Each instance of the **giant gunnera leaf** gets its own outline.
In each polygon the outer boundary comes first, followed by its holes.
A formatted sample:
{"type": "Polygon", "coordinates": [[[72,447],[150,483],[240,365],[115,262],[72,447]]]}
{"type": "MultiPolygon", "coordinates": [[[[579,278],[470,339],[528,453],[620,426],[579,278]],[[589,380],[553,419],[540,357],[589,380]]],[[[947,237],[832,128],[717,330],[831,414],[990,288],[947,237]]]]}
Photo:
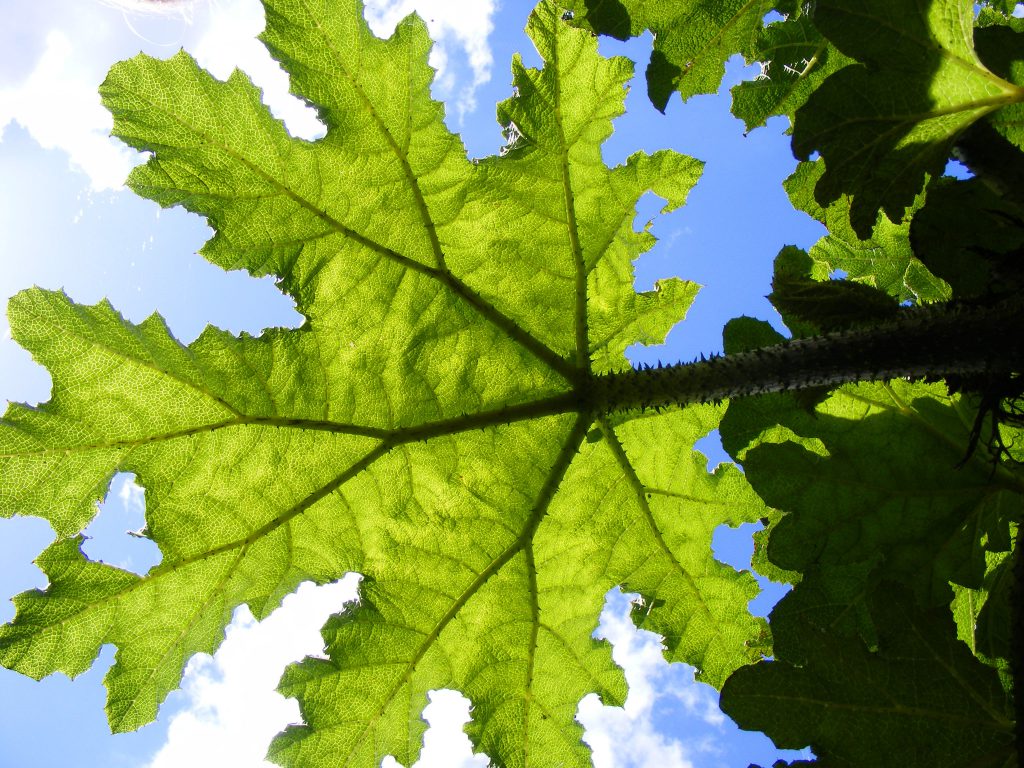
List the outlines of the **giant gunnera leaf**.
{"type": "Polygon", "coordinates": [[[922,610],[896,583],[866,599],[871,616],[882,628],[875,648],[868,648],[860,639],[834,632],[834,625],[842,621],[843,606],[837,606],[829,593],[800,585],[772,611],[772,623],[781,627],[787,639],[778,638],[775,660],[746,667],[732,676],[723,689],[721,705],[743,728],[764,730],[780,748],[811,746],[818,759],[813,765],[890,768],[1006,768],[1017,765],[1013,708],[995,670],[981,663],[957,637],[948,608],[922,610]]]}
{"type": "Polygon", "coordinates": [[[544,2],[527,28],[545,63],[539,72],[513,62],[516,96],[498,107],[499,119],[516,141],[503,156],[470,162],[431,96],[425,24],[409,16],[386,42],[369,33],[358,0],[266,0],[265,43],[290,74],[293,91],[316,107],[328,133],[313,143],[290,137],[243,73],[218,82],[183,52],[164,62],[141,56],[114,66],[101,89],[118,137],[152,156],[129,177],[132,189],[164,206],[181,205],[206,217],[216,233],[202,253],[221,267],[274,276],[306,319],[303,327],[237,337],[211,327],[187,347],[174,339],[158,315],[134,326],[107,304],[80,306],[61,293],[25,290],[8,306],[12,332],[53,375],[53,399],[37,408],[12,404],[0,425],[0,513],[43,516],[58,536],[38,560],[50,584],[16,597],[17,616],[0,631],[0,662],[34,677],[83,672],[107,642],[118,649],[107,683],[109,721],[118,732],[150,722],[193,654],[216,650],[234,608],[244,603],[262,618],[302,581],[328,582],[355,570],[364,575],[359,599],[324,627],[327,657],[307,660],[286,672],[281,691],[298,698],[304,721],[275,740],[270,757],[286,766],[376,766],[388,753],[410,765],[419,752],[428,690],[459,689],[473,702],[472,742],[498,766],[587,765],[576,706],[590,692],[621,703],[626,687],[607,645],[592,638],[607,591],[617,586],[640,594],[648,608],[637,619],[664,637],[667,658],[694,664],[699,678],[715,685],[766,650],[765,624],[747,613],[755,580],[712,559],[710,540],[715,527],[759,519],[767,511],[735,467],[708,472],[693,443],[716,426],[722,410],[710,405],[652,413],[602,413],[590,395],[595,377],[629,366],[623,351],[631,343],[660,341],[691,304],[697,286],[671,279],[650,293],[634,293],[631,260],[653,244],[651,234],[633,229],[636,200],[650,190],[677,208],[700,173],[700,162],[668,152],[637,156],[609,170],[600,150],[622,108],[630,62],[599,57],[593,37],[562,22],[562,11],[544,2]],[[84,557],[80,538],[114,472],[133,472],[146,489],[146,535],[158,544],[163,560],[142,577],[84,557]]]}
{"type": "Polygon", "coordinates": [[[929,176],[941,175],[955,140],[972,124],[988,115],[996,125],[1010,125],[1024,97],[1024,89],[990,71],[980,59],[974,45],[974,4],[969,0],[860,0],[818,0],[814,5],[813,26],[843,54],[858,61],[830,75],[796,112],[793,136],[793,151],[803,160],[818,150],[828,165],[815,190],[819,204],[826,206],[845,194],[852,196],[850,215],[853,228],[862,239],[870,237],[879,209],[898,224],[929,176]]]}
{"type": "Polygon", "coordinates": [[[684,101],[696,95],[716,93],[721,83],[727,61],[737,53],[748,53],[754,50],[766,15],[777,5],[773,0],[570,0],[568,4],[575,13],[575,23],[593,31],[623,40],[650,30],[654,36],[653,50],[646,74],[649,98],[657,109],[664,111],[673,92],[678,91],[684,101]]]}

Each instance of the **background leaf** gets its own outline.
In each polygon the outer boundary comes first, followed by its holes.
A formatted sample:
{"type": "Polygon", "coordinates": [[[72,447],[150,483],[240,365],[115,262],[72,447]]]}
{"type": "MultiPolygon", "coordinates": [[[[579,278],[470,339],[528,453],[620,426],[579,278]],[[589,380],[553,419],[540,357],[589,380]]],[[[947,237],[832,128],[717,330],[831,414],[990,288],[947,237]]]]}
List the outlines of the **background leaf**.
{"type": "Polygon", "coordinates": [[[843,272],[848,279],[875,287],[900,301],[928,302],[949,299],[949,287],[929,271],[915,254],[910,241],[910,217],[924,202],[919,197],[905,219],[895,223],[882,215],[877,218],[868,238],[863,240],[851,225],[852,200],[846,195],[824,207],[818,204],[814,191],[820,180],[827,171],[823,159],[815,162],[800,163],[784,184],[793,206],[804,211],[826,226],[828,233],[807,252],[814,263],[809,276],[819,281],[828,278],[837,270],[843,272]]]}
{"type": "Polygon", "coordinates": [[[750,49],[743,51],[746,60],[760,62],[763,71],[752,80],[746,80],[731,88],[733,100],[732,113],[745,122],[748,131],[765,124],[768,118],[775,115],[788,116],[792,127],[796,112],[825,79],[853,61],[838,50],[816,29],[809,14],[803,12],[797,3],[784,19],[773,20],[760,31],[750,49]]]}
{"type": "Polygon", "coordinates": [[[645,0],[578,0],[567,4],[575,13],[574,23],[598,33],[624,40],[650,30],[655,36],[654,48],[646,75],[650,100],[658,110],[664,111],[673,92],[678,91],[684,101],[696,95],[717,92],[724,73],[725,62],[734,54],[750,50],[766,15],[774,6],[773,0],[730,0],[715,2],[711,0],[686,0],[682,2],[662,3],[645,0]]]}
{"type": "Polygon", "coordinates": [[[965,0],[935,0],[924,5],[908,0],[894,2],[872,0],[854,5],[836,0],[817,2],[813,23],[840,51],[862,63],[848,66],[829,77],[797,113],[793,137],[794,152],[803,160],[816,150],[825,158],[827,169],[816,186],[816,198],[824,207],[844,194],[852,196],[850,212],[852,226],[860,238],[868,238],[880,208],[894,222],[899,222],[924,184],[926,175],[940,175],[957,136],[975,121],[1003,107],[1024,100],[1024,91],[988,71],[975,53],[973,43],[973,5],[965,0]]]}
{"type": "Polygon", "coordinates": [[[772,615],[772,625],[787,626],[791,641],[777,641],[775,660],[747,667],[730,678],[722,692],[722,708],[746,728],[764,730],[779,747],[801,747],[809,744],[818,759],[815,764],[894,766],[1002,766],[1014,754],[1012,716],[995,672],[977,661],[955,635],[953,623],[946,609],[923,611],[894,584],[870,601],[871,617],[880,629],[877,650],[866,648],[860,639],[824,630],[838,613],[826,596],[800,585],[777,606],[772,615]]]}

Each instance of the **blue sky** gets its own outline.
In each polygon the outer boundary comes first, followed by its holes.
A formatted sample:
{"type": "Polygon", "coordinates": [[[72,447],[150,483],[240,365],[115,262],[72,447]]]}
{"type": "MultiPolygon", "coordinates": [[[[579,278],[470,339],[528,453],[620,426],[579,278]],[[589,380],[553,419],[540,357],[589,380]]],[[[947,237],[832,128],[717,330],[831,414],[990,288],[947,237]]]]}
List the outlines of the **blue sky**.
{"type": "MultiPolygon", "coordinates": [[[[107,135],[111,124],[95,93],[109,66],[142,50],[164,58],[184,46],[221,78],[237,63],[266,90],[266,99],[292,131],[311,138],[319,128],[310,112],[285,95],[286,81],[253,39],[262,24],[257,0],[205,0],[157,14],[140,12],[131,0],[50,0],[46,3],[0,0],[6,22],[0,36],[0,298],[33,285],[65,290],[78,302],[93,303],[105,297],[133,322],[159,310],[178,339],[189,343],[208,323],[237,332],[301,322],[290,302],[268,281],[220,271],[195,254],[211,233],[202,220],[179,209],[165,211],[125,190],[120,184],[137,157],[107,135]]],[[[59,675],[37,683],[0,668],[0,768],[104,767],[258,766],[271,735],[299,715],[294,705],[271,692],[287,661],[319,651],[318,626],[354,592],[351,580],[318,589],[307,586],[260,626],[240,610],[217,657],[199,657],[188,667],[183,690],[170,696],[157,722],[134,734],[110,736],[104,717],[102,679],[114,652],[106,647],[92,670],[72,682],[59,675]]],[[[635,361],[688,359],[719,349],[723,322],[740,314],[776,319],[766,300],[773,256],[783,244],[810,245],[821,233],[819,226],[790,207],[780,183],[794,168],[782,120],[744,136],[742,124],[728,114],[728,95],[673,102],[663,117],[648,104],[641,75],[650,40],[602,41],[602,51],[639,60],[640,81],[627,97],[628,112],[605,147],[606,161],[614,165],[635,151],[669,147],[707,161],[705,173],[683,210],[654,221],[660,244],[637,264],[637,288],[648,289],[656,279],[674,274],[705,286],[686,322],[671,333],[666,347],[634,350],[635,361]]],[[[599,768],[707,768],[772,762],[778,754],[763,736],[739,733],[717,710],[714,692],[693,682],[690,670],[660,662],[656,637],[634,631],[623,617],[627,600],[613,599],[602,624],[634,689],[624,711],[606,709],[586,699],[580,711],[599,768]]],[[[461,134],[471,157],[494,153],[503,143],[493,105],[510,94],[509,61],[516,50],[533,66],[541,64],[521,31],[532,4],[521,0],[380,0],[371,4],[370,17],[382,32],[410,9],[420,8],[438,42],[432,62],[440,71],[434,94],[447,103],[449,125],[461,134]]],[[[90,533],[86,554],[142,573],[158,559],[152,543],[125,534],[143,526],[144,492],[127,476],[118,476],[90,533]]],[[[0,594],[8,596],[46,584],[31,561],[53,536],[39,519],[0,520],[0,594]]],[[[427,713],[433,724],[422,766],[478,765],[458,729],[467,716],[464,699],[439,693],[427,713]]],[[[5,318],[0,318],[0,398],[34,404],[49,398],[49,378],[11,339],[5,318]]],[[[742,565],[745,533],[727,532],[716,539],[721,557],[742,565]]],[[[657,214],[658,200],[641,202],[638,226],[657,214]]],[[[726,85],[758,72],[731,63],[726,85]]],[[[714,463],[723,458],[712,438],[705,446],[714,463]]],[[[0,621],[13,617],[13,606],[2,602],[0,621]]]]}

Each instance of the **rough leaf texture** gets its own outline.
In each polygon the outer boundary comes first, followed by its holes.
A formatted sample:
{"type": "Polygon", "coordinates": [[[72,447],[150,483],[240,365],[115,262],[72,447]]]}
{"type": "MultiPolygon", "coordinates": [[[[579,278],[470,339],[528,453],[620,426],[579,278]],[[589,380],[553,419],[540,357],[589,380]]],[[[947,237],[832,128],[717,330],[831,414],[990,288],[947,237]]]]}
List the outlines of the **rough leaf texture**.
{"type": "Polygon", "coordinates": [[[727,682],[722,695],[722,708],[743,725],[764,730],[779,747],[801,747],[811,742],[819,765],[891,768],[945,766],[952,768],[1002,767],[1015,764],[1011,709],[995,671],[979,662],[956,637],[948,609],[923,611],[895,584],[889,584],[887,593],[873,595],[868,601],[872,618],[884,627],[875,650],[868,650],[860,639],[835,632],[832,625],[845,607],[832,596],[803,587],[787,596],[773,611],[772,620],[788,634],[777,642],[776,661],[742,669],[727,682]]]}
{"type": "MultiPolygon", "coordinates": [[[[995,463],[985,450],[963,460],[972,409],[963,398],[948,395],[944,386],[895,382],[845,386],[811,407],[790,393],[732,403],[721,426],[724,446],[742,462],[748,479],[764,500],[782,513],[772,524],[763,556],[796,587],[771,613],[775,659],[743,668],[729,678],[722,692],[721,708],[744,728],[764,730],[779,747],[811,747],[822,765],[961,766],[1012,765],[1014,711],[1006,677],[998,674],[1008,653],[1005,594],[1013,529],[1021,523],[1020,502],[1024,488],[1018,471],[995,463]]],[[[773,330],[747,322],[728,326],[727,348],[771,343],[773,330]]]]}
{"type": "MultiPolygon", "coordinates": [[[[862,240],[850,224],[852,202],[850,196],[843,196],[825,207],[818,205],[814,193],[815,187],[827,170],[824,160],[800,163],[793,174],[783,184],[794,207],[809,214],[828,229],[828,234],[813,245],[808,254],[814,263],[811,276],[822,281],[839,270],[850,280],[873,286],[902,301],[929,302],[949,299],[950,288],[922,263],[911,243],[909,218],[921,207],[922,199],[916,200],[906,218],[896,223],[879,214],[868,237],[862,240]]],[[[922,255],[931,253],[925,248],[922,255]]]]}
{"type": "Polygon", "coordinates": [[[663,112],[673,92],[678,91],[684,100],[696,95],[716,93],[721,83],[726,62],[734,53],[751,51],[762,27],[762,20],[775,4],[772,0],[684,0],[680,2],[662,2],[647,0],[577,0],[568,4],[576,14],[575,23],[594,31],[621,39],[639,35],[648,29],[655,35],[654,48],[647,70],[648,93],[652,103],[663,112]]]}
{"type": "Polygon", "coordinates": [[[839,51],[859,62],[832,74],[797,113],[792,144],[797,155],[804,159],[817,149],[829,164],[815,191],[820,204],[827,205],[844,193],[852,196],[851,221],[859,237],[868,238],[880,208],[892,221],[899,222],[924,184],[926,174],[940,175],[956,138],[975,121],[997,111],[1012,110],[1024,99],[1024,90],[989,71],[974,50],[974,5],[968,0],[934,0],[925,4],[911,0],[864,0],[852,3],[845,0],[822,0],[815,5],[814,25],[839,51]]]}
{"type": "Polygon", "coordinates": [[[648,608],[637,620],[665,636],[668,658],[694,663],[702,679],[717,685],[765,648],[765,625],[745,611],[756,583],[713,559],[709,542],[716,526],[758,520],[766,509],[734,467],[708,474],[692,444],[718,424],[717,407],[608,419],[591,412],[585,392],[589,376],[627,366],[627,344],[660,340],[693,300],[695,285],[672,279],[647,295],[633,292],[631,262],[653,239],[633,229],[634,203],[650,189],[676,208],[700,174],[699,162],[674,154],[636,155],[621,167],[606,169],[599,150],[622,106],[630,62],[600,59],[591,35],[565,25],[554,5],[541,4],[528,27],[546,66],[540,72],[513,64],[517,97],[499,106],[499,118],[518,138],[508,155],[471,163],[431,97],[426,27],[412,16],[385,42],[368,32],[358,1],[267,0],[266,43],[329,129],[313,143],[290,138],[243,74],[217,82],[183,53],[165,62],[141,56],[113,67],[101,91],[119,137],[153,157],[130,176],[131,188],[165,206],[180,205],[206,216],[216,232],[203,254],[222,267],[275,276],[308,320],[302,328],[238,337],[211,328],[187,348],[173,339],[159,317],[130,325],[108,305],[78,306],[64,295],[31,289],[14,298],[9,309],[13,334],[54,376],[53,400],[38,408],[13,405],[0,425],[0,513],[44,516],[59,536],[40,558],[50,586],[18,596],[16,619],[0,631],[0,661],[31,676],[83,672],[106,642],[118,648],[108,680],[110,723],[119,731],[151,721],[191,655],[216,650],[233,609],[244,602],[261,618],[302,581],[327,582],[354,570],[364,574],[359,602],[331,620],[324,631],[329,658],[308,660],[287,672],[281,690],[299,698],[305,723],[282,734],[270,752],[284,766],[376,766],[387,753],[410,765],[418,754],[428,689],[458,688],[474,703],[471,737],[500,766],[588,764],[574,715],[581,697],[595,690],[608,702],[622,702],[625,685],[605,643],[591,639],[607,591],[616,585],[641,594],[648,608]],[[161,547],[162,562],[142,577],[84,558],[78,537],[115,472],[132,471],[147,490],[147,535],[161,547]]]}
{"type": "Polygon", "coordinates": [[[747,80],[732,88],[733,105],[732,113],[744,121],[748,130],[764,125],[768,118],[775,115],[785,115],[793,122],[796,110],[804,104],[811,94],[827,77],[852,62],[825,38],[814,26],[811,14],[805,12],[799,3],[777,3],[776,7],[786,15],[778,19],[774,19],[757,34],[750,49],[742,51],[747,61],[760,63],[761,71],[753,80],[747,80]]]}

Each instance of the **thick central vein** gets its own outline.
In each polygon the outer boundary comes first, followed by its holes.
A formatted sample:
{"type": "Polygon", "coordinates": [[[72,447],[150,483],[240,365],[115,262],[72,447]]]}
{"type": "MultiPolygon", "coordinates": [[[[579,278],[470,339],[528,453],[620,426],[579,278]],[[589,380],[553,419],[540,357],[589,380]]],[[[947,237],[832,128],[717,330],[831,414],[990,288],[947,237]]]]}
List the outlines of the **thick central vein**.
{"type": "Polygon", "coordinates": [[[503,423],[537,418],[541,415],[552,415],[564,412],[569,396],[560,396],[547,400],[539,410],[535,404],[528,404],[517,409],[509,408],[466,417],[458,423],[458,429],[453,428],[454,419],[430,423],[400,431],[388,437],[357,461],[330,481],[248,535],[174,563],[170,567],[174,568],[240,547],[246,547],[276,530],[332,493],[395,448],[407,444],[503,423]]]}
{"type": "Polygon", "coordinates": [[[96,450],[132,448],[235,427],[258,426],[315,431],[380,439],[393,446],[505,424],[563,413],[578,409],[577,395],[570,391],[529,402],[497,408],[447,419],[440,419],[406,427],[384,428],[332,421],[282,417],[258,417],[241,415],[237,417],[158,434],[129,439],[96,442],[65,447],[55,447],[0,453],[0,459],[34,456],[68,455],[96,450]]]}
{"type": "Polygon", "coordinates": [[[566,225],[573,262],[575,281],[574,321],[576,354],[576,367],[581,374],[589,375],[591,370],[587,305],[587,275],[576,216],[575,198],[572,187],[569,150],[564,128],[564,116],[562,106],[561,67],[558,38],[551,47],[552,55],[551,67],[554,74],[553,95],[555,123],[558,131],[560,173],[566,217],[566,225]]]}

